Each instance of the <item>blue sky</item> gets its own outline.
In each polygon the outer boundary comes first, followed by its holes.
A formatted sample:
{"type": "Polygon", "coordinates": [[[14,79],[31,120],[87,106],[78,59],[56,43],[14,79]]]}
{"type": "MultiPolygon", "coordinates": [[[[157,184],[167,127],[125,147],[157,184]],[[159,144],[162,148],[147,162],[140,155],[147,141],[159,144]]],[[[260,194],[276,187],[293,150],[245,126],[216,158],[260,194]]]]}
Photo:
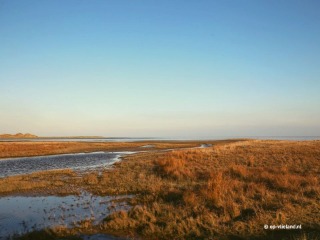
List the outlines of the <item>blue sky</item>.
{"type": "Polygon", "coordinates": [[[235,0],[231,1],[129,1],[40,0],[18,1],[0,0],[0,133],[31,132],[42,136],[67,135],[140,136],[181,137],[238,136],[291,136],[320,135],[320,1],[260,1],[235,0]]]}

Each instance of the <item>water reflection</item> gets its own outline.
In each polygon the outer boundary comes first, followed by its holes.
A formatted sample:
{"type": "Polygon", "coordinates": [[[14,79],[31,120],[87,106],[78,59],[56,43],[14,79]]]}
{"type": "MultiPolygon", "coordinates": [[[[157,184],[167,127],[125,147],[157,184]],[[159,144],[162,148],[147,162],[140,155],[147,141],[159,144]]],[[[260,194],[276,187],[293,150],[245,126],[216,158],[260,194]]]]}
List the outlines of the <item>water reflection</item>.
{"type": "Polygon", "coordinates": [[[34,172],[47,170],[62,169],[67,169],[84,170],[104,167],[108,167],[112,164],[119,160],[120,157],[125,154],[131,154],[134,152],[94,152],[96,153],[65,154],[46,156],[30,157],[26,157],[10,159],[4,159],[0,160],[0,177],[5,177],[15,175],[24,174],[28,174],[34,172]]]}
{"type": "Polygon", "coordinates": [[[98,223],[109,214],[117,210],[128,210],[129,206],[124,202],[118,201],[116,204],[112,201],[130,197],[132,196],[103,197],[95,196],[84,192],[78,196],[56,197],[58,196],[36,197],[20,197],[22,196],[4,197],[0,198],[0,210],[1,214],[0,219],[0,239],[10,239],[10,236],[23,234],[35,230],[39,230],[48,227],[53,227],[59,225],[70,227],[77,225],[79,221],[87,219],[87,220],[91,220],[96,224],[98,223]]]}

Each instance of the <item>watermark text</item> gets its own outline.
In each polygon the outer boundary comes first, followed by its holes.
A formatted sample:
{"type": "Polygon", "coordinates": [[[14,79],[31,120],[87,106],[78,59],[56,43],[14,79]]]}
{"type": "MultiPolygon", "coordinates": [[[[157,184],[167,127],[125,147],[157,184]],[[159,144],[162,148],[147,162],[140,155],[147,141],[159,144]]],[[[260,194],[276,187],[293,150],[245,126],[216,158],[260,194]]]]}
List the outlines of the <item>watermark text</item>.
{"type": "Polygon", "coordinates": [[[288,224],[272,225],[265,224],[264,227],[264,229],[276,230],[281,229],[281,230],[286,229],[284,230],[297,229],[302,229],[302,225],[300,224],[288,225],[288,224]]]}

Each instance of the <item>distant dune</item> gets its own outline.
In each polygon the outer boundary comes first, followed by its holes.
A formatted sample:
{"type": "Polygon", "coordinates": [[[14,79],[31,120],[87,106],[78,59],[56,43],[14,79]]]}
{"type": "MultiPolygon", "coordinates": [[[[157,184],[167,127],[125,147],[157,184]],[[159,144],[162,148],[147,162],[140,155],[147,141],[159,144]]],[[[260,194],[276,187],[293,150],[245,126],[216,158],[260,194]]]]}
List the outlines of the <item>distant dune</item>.
{"type": "Polygon", "coordinates": [[[38,138],[38,136],[28,133],[25,134],[19,133],[15,134],[0,134],[0,138],[38,138]]]}
{"type": "Polygon", "coordinates": [[[0,134],[0,139],[3,138],[21,138],[19,139],[28,138],[32,138],[49,139],[99,139],[104,138],[106,137],[98,136],[64,136],[46,137],[39,137],[39,136],[28,133],[24,134],[22,133],[19,133],[15,134],[0,134]]]}

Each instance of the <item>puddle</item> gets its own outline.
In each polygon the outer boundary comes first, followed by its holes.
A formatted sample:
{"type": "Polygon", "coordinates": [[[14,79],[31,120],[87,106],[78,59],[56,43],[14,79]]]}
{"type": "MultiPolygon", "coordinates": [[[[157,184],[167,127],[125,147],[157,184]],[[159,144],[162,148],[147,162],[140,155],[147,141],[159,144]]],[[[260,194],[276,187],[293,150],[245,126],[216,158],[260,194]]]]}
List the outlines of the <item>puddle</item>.
{"type": "Polygon", "coordinates": [[[200,147],[197,148],[206,148],[211,147],[214,145],[210,144],[201,144],[200,147]]]}
{"type": "MultiPolygon", "coordinates": [[[[9,197],[0,197],[0,240],[10,239],[10,236],[24,234],[36,230],[40,230],[47,227],[53,227],[59,225],[63,225],[71,228],[81,220],[90,219],[96,224],[103,220],[108,215],[117,210],[128,210],[131,208],[124,202],[118,201],[114,203],[111,201],[131,197],[133,196],[125,196],[105,197],[95,196],[88,193],[83,193],[78,196],[57,197],[59,196],[33,197],[23,197],[19,196],[9,197]]],[[[103,235],[90,238],[88,235],[86,239],[102,239],[103,235]]],[[[112,238],[108,238],[106,234],[104,239],[114,239],[112,238]]]]}
{"type": "Polygon", "coordinates": [[[82,236],[80,237],[84,240],[127,240],[131,238],[126,238],[114,237],[109,235],[103,234],[97,234],[93,235],[87,236],[82,236]]]}
{"type": "Polygon", "coordinates": [[[4,177],[22,174],[27,174],[39,171],[60,169],[64,169],[85,170],[98,168],[105,167],[109,167],[114,163],[119,160],[122,155],[136,153],[134,152],[94,152],[92,153],[63,154],[57,155],[42,156],[32,157],[10,158],[0,160],[0,177],[4,177]]]}
{"type": "Polygon", "coordinates": [[[156,146],[154,145],[149,145],[151,144],[147,145],[141,146],[141,148],[154,148],[156,146]]]}

